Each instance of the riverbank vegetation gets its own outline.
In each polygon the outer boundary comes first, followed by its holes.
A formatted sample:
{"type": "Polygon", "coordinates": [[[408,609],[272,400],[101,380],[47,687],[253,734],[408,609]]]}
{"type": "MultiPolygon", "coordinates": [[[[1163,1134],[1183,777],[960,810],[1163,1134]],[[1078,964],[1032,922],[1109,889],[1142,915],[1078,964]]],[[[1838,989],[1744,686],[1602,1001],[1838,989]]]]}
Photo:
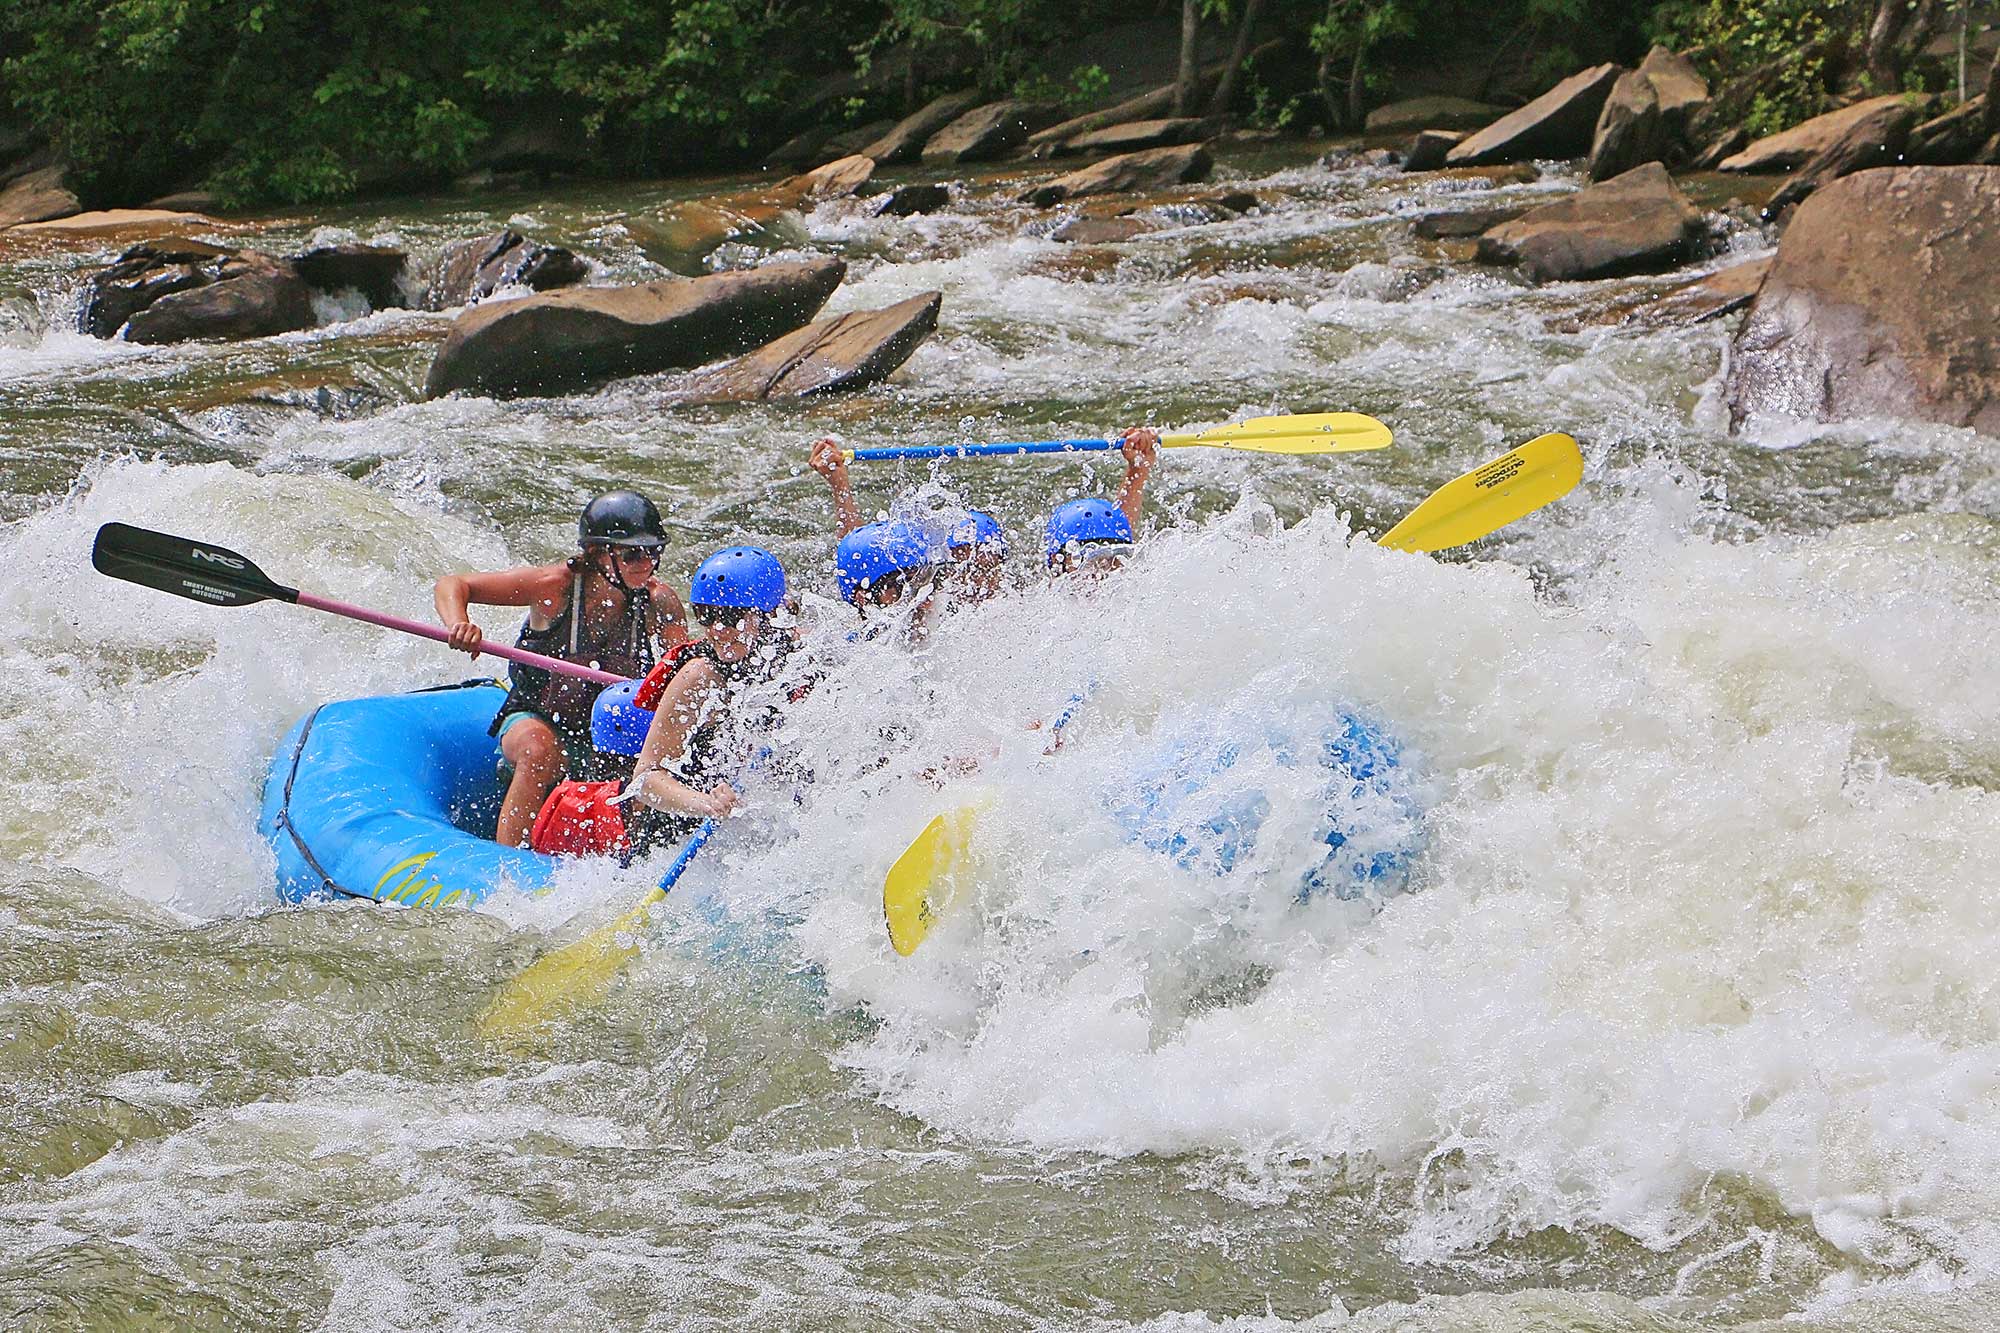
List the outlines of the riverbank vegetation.
{"type": "Polygon", "coordinates": [[[1435,91],[1502,103],[1523,101],[1587,61],[1634,58],[1656,39],[1687,51],[1717,86],[1719,103],[1756,133],[1795,122],[1853,91],[1951,90],[1950,62],[1921,54],[1939,35],[1973,27],[1995,7],[1976,0],[1663,0],[1650,5],[1598,0],[1252,0],[1090,0],[556,0],[540,6],[498,6],[467,0],[15,0],[0,12],[0,140],[43,144],[87,199],[124,204],[198,187],[225,205],[307,202],[384,189],[426,189],[474,168],[646,177],[749,163],[808,125],[855,127],[905,114],[933,95],[963,88],[1081,106],[1173,82],[1177,114],[1230,114],[1278,128],[1358,129],[1368,107],[1392,97],[1435,91]],[[1130,31],[1131,39],[1092,47],[1091,36],[1130,31]]]}

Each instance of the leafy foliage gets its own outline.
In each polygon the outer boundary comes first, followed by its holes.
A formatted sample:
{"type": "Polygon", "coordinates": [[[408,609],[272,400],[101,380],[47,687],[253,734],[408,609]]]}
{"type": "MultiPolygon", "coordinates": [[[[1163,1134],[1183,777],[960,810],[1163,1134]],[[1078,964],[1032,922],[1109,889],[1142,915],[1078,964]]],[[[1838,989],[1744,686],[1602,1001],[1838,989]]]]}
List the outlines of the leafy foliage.
{"type": "Polygon", "coordinates": [[[1754,5],[1736,0],[1672,0],[1655,8],[1649,26],[1652,37],[1678,49],[1695,51],[1717,83],[1717,93],[1726,100],[1734,96],[1742,105],[1724,107],[1753,137],[1776,132],[1828,109],[1841,70],[1862,40],[1872,7],[1866,0],[1766,0],[1754,5]]]}

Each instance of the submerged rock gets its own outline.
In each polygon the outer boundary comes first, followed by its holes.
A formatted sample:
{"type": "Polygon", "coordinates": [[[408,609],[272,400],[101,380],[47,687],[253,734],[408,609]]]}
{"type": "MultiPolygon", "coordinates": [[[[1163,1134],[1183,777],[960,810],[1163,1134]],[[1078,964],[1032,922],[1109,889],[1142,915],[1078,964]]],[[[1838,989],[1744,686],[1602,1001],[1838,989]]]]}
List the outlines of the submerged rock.
{"type": "Polygon", "coordinates": [[[1757,415],[1824,421],[1883,415],[1938,421],[2000,435],[2000,166],[1879,168],[1841,178],[1816,193],[1798,208],[1779,245],[1777,258],[1734,341],[1726,388],[1733,426],[1757,415]]]}
{"type": "Polygon", "coordinates": [[[425,296],[425,309],[441,310],[481,300],[505,286],[522,285],[541,291],[571,285],[587,277],[588,269],[581,259],[565,248],[532,243],[511,229],[481,237],[452,243],[445,247],[437,274],[425,296]]]}
{"type": "Polygon", "coordinates": [[[656,217],[630,216],[622,223],[647,257],[671,271],[694,277],[707,273],[706,258],[725,244],[744,244],[774,250],[804,239],[804,222],[782,204],[767,197],[730,196],[713,200],[693,201],[669,207],[656,217]]]}
{"type": "Polygon", "coordinates": [[[1756,140],[1718,163],[1717,169],[1726,172],[1774,172],[1794,170],[1837,143],[1851,128],[1890,107],[1906,105],[1900,93],[1865,100],[1808,120],[1788,130],[1756,140]]]}
{"type": "Polygon", "coordinates": [[[950,199],[950,187],[941,183],[909,183],[897,187],[875,209],[875,216],[909,216],[933,212],[948,206],[950,199]]]}
{"type": "Polygon", "coordinates": [[[749,401],[810,396],[858,389],[882,380],[896,371],[935,329],[943,294],[929,291],[882,310],[845,313],[817,321],[784,336],[750,354],[698,374],[670,395],[678,402],[749,401]]]}
{"type": "Polygon", "coordinates": [[[819,259],[727,273],[617,288],[588,288],[476,306],[458,317],[429,370],[423,395],[431,399],[459,390],[499,397],[566,392],[622,376],[690,367],[750,350],[807,323],[831,295],[846,271],[840,260],[819,259]]]}
{"type": "Polygon", "coordinates": [[[1050,234],[1050,239],[1059,242],[1079,244],[1102,244],[1122,242],[1157,229],[1157,225],[1149,220],[1134,216],[1119,216],[1108,218],[1082,217],[1065,222],[1050,234]]]}
{"type": "Polygon", "coordinates": [[[887,133],[858,150],[880,165],[892,165],[916,159],[931,137],[979,104],[979,96],[976,90],[968,90],[939,97],[897,123],[887,133]]]}
{"type": "Polygon", "coordinates": [[[1047,208],[1059,202],[1105,193],[1150,190],[1205,179],[1213,167],[1213,158],[1202,145],[1185,145],[1137,152],[1109,158],[1025,191],[1018,196],[1020,201],[1047,208]]]}
{"type": "Polygon", "coordinates": [[[1585,323],[1616,324],[1646,328],[1689,327],[1728,315],[1752,302],[1774,261],[1770,256],[1731,265],[1660,295],[1618,302],[1585,323]]]}
{"type": "Polygon", "coordinates": [[[1572,75],[1538,98],[1465,139],[1447,154],[1448,166],[1472,166],[1514,162],[1537,158],[1572,158],[1587,154],[1600,111],[1622,72],[1617,65],[1603,64],[1572,75]]]}
{"type": "Polygon", "coordinates": [[[1609,181],[1588,187],[1568,198],[1535,209],[1486,233],[1479,242],[1478,259],[1488,263],[1517,263],[1537,282],[1603,277],[1665,269],[1691,258],[1704,232],[1701,216],[1659,163],[1648,163],[1609,181]]]}
{"type": "Polygon", "coordinates": [[[1427,213],[1414,219],[1411,225],[1413,233],[1420,238],[1434,240],[1474,237],[1521,217],[1531,210],[1526,203],[1427,213]]]}

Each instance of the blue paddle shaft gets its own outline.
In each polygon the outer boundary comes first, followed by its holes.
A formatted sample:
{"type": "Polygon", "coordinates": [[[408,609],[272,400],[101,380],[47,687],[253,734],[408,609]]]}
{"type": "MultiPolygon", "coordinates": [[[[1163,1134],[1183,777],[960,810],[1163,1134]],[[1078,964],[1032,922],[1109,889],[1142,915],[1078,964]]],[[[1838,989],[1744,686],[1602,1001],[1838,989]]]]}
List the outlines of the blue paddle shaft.
{"type": "Polygon", "coordinates": [[[908,446],[855,449],[850,456],[856,461],[878,461],[1079,452],[1108,451],[1120,448],[1122,441],[1116,439],[1094,438],[1036,442],[908,446]]]}
{"type": "MultiPolygon", "coordinates": [[[[718,819],[711,817],[704,820],[687,841],[658,884],[656,891],[663,895],[669,894],[695,856],[712,836],[718,825],[718,819]]],[[[746,771],[756,769],[772,752],[770,746],[761,746],[746,767],[746,771]]],[[[733,778],[729,785],[740,793],[742,784],[733,778]]]]}
{"type": "Polygon", "coordinates": [[[690,837],[659,883],[658,888],[662,894],[670,892],[693,859],[711,837],[717,826],[716,818],[710,818],[705,820],[690,837]]]}

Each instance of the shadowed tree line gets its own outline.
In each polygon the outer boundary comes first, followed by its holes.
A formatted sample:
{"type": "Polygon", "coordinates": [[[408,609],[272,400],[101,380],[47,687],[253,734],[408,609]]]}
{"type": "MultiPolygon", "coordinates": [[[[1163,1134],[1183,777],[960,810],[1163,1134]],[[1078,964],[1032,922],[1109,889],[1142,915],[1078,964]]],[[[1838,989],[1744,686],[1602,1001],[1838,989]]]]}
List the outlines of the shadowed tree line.
{"type": "Polygon", "coordinates": [[[1177,13],[1169,0],[553,0],[530,6],[439,0],[15,0],[0,9],[0,148],[41,142],[93,202],[131,203],[179,189],[203,187],[228,204],[325,200],[369,190],[429,188],[473,167],[519,164],[583,174],[642,177],[747,164],[808,123],[856,125],[905,113],[935,94],[961,88],[1087,105],[1107,94],[1105,70],[1074,58],[1077,41],[1119,24],[1150,24],[1167,35],[1153,83],[1175,82],[1179,114],[1232,114],[1273,128],[1356,130],[1369,106],[1409,92],[1447,91],[1498,102],[1522,101],[1588,61],[1633,59],[1656,39],[1692,54],[1737,118],[1761,131],[1795,121],[1860,92],[1952,88],[1950,61],[1920,54],[1943,34],[1977,31],[1995,7],[1984,0],[1479,0],[1182,0],[1177,13]],[[1203,52],[1221,53],[1222,74],[1203,79],[1203,52]]]}

